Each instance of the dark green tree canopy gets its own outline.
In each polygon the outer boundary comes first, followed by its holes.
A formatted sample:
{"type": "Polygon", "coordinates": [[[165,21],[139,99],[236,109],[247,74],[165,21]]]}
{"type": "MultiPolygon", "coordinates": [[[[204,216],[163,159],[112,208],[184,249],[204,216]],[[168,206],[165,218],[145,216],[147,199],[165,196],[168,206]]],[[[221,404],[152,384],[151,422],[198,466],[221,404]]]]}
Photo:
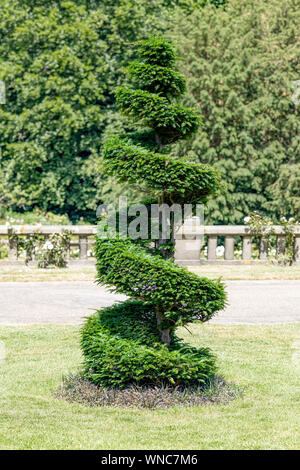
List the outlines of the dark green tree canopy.
{"type": "Polygon", "coordinates": [[[106,19],[101,9],[89,12],[84,5],[71,2],[34,2],[34,8],[27,2],[6,2],[0,13],[0,38],[1,42],[0,77],[6,84],[6,104],[0,107],[1,157],[0,165],[5,170],[5,183],[13,203],[18,207],[29,208],[35,206],[47,210],[57,210],[75,215],[81,212],[88,212],[90,199],[95,197],[95,189],[94,182],[86,167],[88,157],[93,150],[99,147],[101,131],[105,125],[105,118],[102,108],[105,103],[108,78],[108,68],[105,59],[107,45],[98,34],[106,19]]]}
{"type": "MultiPolygon", "coordinates": [[[[133,2],[128,0],[104,1],[82,0],[64,1],[2,0],[0,14],[0,79],[6,83],[7,104],[0,106],[0,186],[6,192],[1,197],[1,204],[30,210],[34,207],[57,212],[67,212],[73,220],[82,215],[93,220],[97,203],[110,201],[124,189],[104,174],[98,155],[104,138],[112,132],[133,131],[132,125],[116,113],[114,90],[119,85],[129,82],[138,89],[136,100],[147,99],[141,92],[157,93],[161,111],[184,91],[184,80],[172,66],[163,66],[159,54],[155,70],[150,66],[151,54],[137,60],[134,42],[157,32],[167,34],[178,44],[181,68],[185,73],[188,93],[184,96],[184,105],[197,108],[204,119],[200,131],[190,140],[183,140],[173,150],[174,155],[214,166],[221,173],[228,190],[208,202],[207,223],[239,223],[250,211],[258,210],[276,220],[282,215],[300,218],[298,185],[299,163],[299,105],[292,103],[293,83],[299,80],[298,40],[299,6],[294,0],[231,1],[226,8],[214,8],[220,2],[147,0],[133,2]],[[127,63],[132,63],[127,82],[124,74],[127,63]]],[[[168,118],[170,122],[176,118],[177,104],[174,100],[168,118]]],[[[178,129],[169,136],[170,141],[178,135],[178,129]]],[[[127,194],[134,195],[130,187],[127,194]]]]}
{"type": "MultiPolygon", "coordinates": [[[[2,0],[0,12],[0,79],[6,83],[7,100],[5,105],[0,105],[0,187],[5,189],[5,197],[1,195],[1,204],[22,210],[29,210],[35,207],[62,213],[67,212],[73,221],[82,215],[95,222],[95,211],[98,203],[121,190],[105,176],[99,164],[98,154],[104,134],[112,129],[122,128],[122,121],[115,111],[114,91],[117,84],[124,82],[124,68],[134,55],[133,42],[156,31],[164,31],[168,26],[170,12],[179,7],[183,15],[188,14],[195,8],[202,7],[206,2],[189,0],[139,0],[135,2],[127,0],[104,1],[88,0],[2,0]]],[[[158,80],[153,77],[148,92],[159,83],[167,89],[171,80],[170,71],[160,70],[166,74],[158,80]]],[[[178,75],[169,94],[183,91],[183,83],[178,75]]],[[[144,82],[149,79],[150,67],[145,63],[143,67],[144,82]]]]}
{"type": "Polygon", "coordinates": [[[292,0],[247,1],[231,0],[226,10],[218,9],[217,15],[212,8],[206,8],[201,11],[194,10],[187,19],[178,12],[173,16],[174,28],[170,28],[170,35],[176,42],[182,58],[182,69],[187,77],[188,91],[185,103],[190,106],[197,105],[203,117],[202,127],[188,144],[180,144],[174,152],[214,166],[221,174],[227,185],[227,191],[208,202],[207,222],[230,224],[241,223],[244,216],[255,209],[277,221],[281,215],[300,219],[299,204],[300,124],[300,105],[293,101],[293,83],[300,79],[299,62],[299,35],[300,13],[299,3],[292,0]]]}
{"type": "Polygon", "coordinates": [[[5,187],[10,198],[5,198],[6,203],[18,208],[29,209],[36,206],[41,209],[68,213],[73,220],[81,215],[94,217],[97,205],[102,198],[104,179],[100,169],[95,170],[94,155],[98,155],[104,130],[110,124],[119,126],[119,118],[114,116],[114,90],[122,74],[122,68],[132,54],[132,42],[159,27],[160,20],[153,15],[158,9],[167,18],[167,8],[162,0],[141,0],[136,4],[122,0],[114,2],[80,1],[58,1],[2,0],[0,14],[0,79],[6,83],[6,104],[0,106],[0,148],[1,152],[0,169],[1,186],[5,187]]]}

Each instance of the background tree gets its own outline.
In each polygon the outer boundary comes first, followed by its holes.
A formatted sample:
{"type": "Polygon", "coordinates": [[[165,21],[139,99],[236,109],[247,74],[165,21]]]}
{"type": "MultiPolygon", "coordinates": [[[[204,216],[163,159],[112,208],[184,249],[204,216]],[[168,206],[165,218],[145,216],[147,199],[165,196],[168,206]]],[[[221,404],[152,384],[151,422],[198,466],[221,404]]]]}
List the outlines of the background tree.
{"type": "MultiPolygon", "coordinates": [[[[124,386],[129,383],[150,384],[169,384],[176,385],[204,383],[215,371],[214,358],[208,350],[193,348],[183,344],[176,336],[175,330],[178,326],[194,321],[207,321],[219,310],[224,307],[225,296],[222,284],[198,276],[157,255],[153,255],[129,239],[118,237],[105,239],[99,236],[96,241],[98,283],[112,286],[115,291],[131,296],[131,300],[103,310],[89,318],[83,329],[82,346],[85,359],[85,375],[95,383],[112,386],[124,386]]],[[[162,38],[151,38],[140,43],[138,50],[139,58],[129,67],[129,75],[135,87],[119,87],[116,93],[117,102],[122,112],[139,124],[136,132],[113,138],[105,142],[103,154],[107,171],[121,181],[126,180],[133,184],[145,183],[160,203],[192,203],[205,201],[208,195],[214,193],[220,184],[218,176],[210,166],[186,162],[162,152],[163,147],[181,139],[188,139],[198,128],[199,118],[193,109],[186,108],[177,103],[176,99],[182,95],[185,89],[185,79],[175,70],[175,53],[171,44],[162,38]]]]}
{"type": "MultiPolygon", "coordinates": [[[[299,218],[298,189],[299,159],[299,106],[292,101],[293,82],[299,80],[298,55],[298,26],[300,19],[299,3],[292,0],[268,0],[231,1],[226,8],[214,8],[210,2],[194,1],[141,0],[134,2],[123,0],[97,2],[85,0],[62,1],[2,0],[0,12],[0,78],[7,84],[7,103],[0,106],[0,165],[1,181],[9,197],[1,198],[8,207],[27,210],[34,208],[69,214],[73,221],[82,216],[94,222],[96,206],[102,202],[110,202],[125,189],[106,175],[98,155],[107,134],[132,130],[132,126],[116,113],[114,88],[125,80],[125,67],[133,58],[133,42],[155,32],[166,34],[177,43],[182,57],[181,64],[187,78],[187,92],[185,104],[197,107],[204,118],[200,132],[189,142],[183,141],[172,150],[174,155],[187,155],[192,159],[213,165],[221,172],[227,184],[227,191],[208,202],[206,221],[213,223],[240,223],[245,215],[256,209],[276,221],[282,215],[299,218]]],[[[138,200],[140,196],[125,184],[130,200],[138,200]]]]}
{"type": "Polygon", "coordinates": [[[231,0],[225,10],[216,10],[208,7],[200,11],[194,10],[187,18],[178,12],[173,15],[174,28],[169,28],[169,36],[177,42],[182,60],[182,69],[187,76],[188,92],[185,103],[197,107],[203,118],[203,125],[191,141],[176,148],[175,152],[188,155],[196,160],[213,165],[222,175],[227,184],[226,192],[209,201],[206,221],[214,223],[241,223],[243,217],[253,210],[257,210],[277,221],[281,215],[300,218],[299,190],[300,136],[300,106],[293,102],[292,96],[295,91],[292,87],[293,82],[300,79],[299,62],[299,33],[300,13],[299,2],[288,0],[284,2],[280,0],[231,0]]]}
{"type": "Polygon", "coordinates": [[[15,206],[27,209],[37,206],[41,209],[68,212],[75,218],[78,213],[88,213],[90,199],[96,196],[93,179],[86,171],[87,160],[92,150],[100,146],[100,134],[104,127],[105,123],[102,107],[105,102],[105,93],[107,80],[107,65],[104,59],[108,47],[98,34],[105,18],[100,9],[89,13],[84,5],[71,2],[25,2],[13,1],[2,4],[0,21],[1,25],[0,36],[1,40],[0,79],[6,83],[7,98],[5,105],[1,106],[1,166],[6,172],[6,190],[13,193],[15,206]]]}
{"type": "Polygon", "coordinates": [[[184,15],[205,3],[189,0],[139,0],[135,2],[127,0],[105,1],[83,0],[64,1],[52,0],[0,0],[0,79],[5,81],[7,89],[7,103],[0,107],[0,169],[4,174],[4,187],[10,198],[5,198],[6,206],[21,210],[31,210],[35,207],[60,213],[68,213],[73,221],[82,215],[94,222],[96,206],[104,199],[108,201],[121,190],[113,181],[104,176],[98,157],[103,137],[113,129],[122,129],[123,122],[115,111],[114,87],[124,79],[124,68],[133,55],[133,42],[168,27],[170,12],[177,6],[184,15]]]}

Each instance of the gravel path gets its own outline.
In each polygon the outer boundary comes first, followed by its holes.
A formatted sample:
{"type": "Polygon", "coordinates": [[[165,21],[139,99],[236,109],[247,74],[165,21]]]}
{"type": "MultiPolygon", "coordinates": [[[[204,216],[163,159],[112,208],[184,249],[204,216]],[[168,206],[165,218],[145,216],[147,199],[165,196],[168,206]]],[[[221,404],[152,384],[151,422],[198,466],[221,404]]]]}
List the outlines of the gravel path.
{"type": "MultiPolygon", "coordinates": [[[[0,324],[5,325],[43,324],[77,324],[82,322],[83,318],[97,309],[110,305],[116,301],[124,300],[126,296],[111,294],[108,290],[89,282],[1,282],[0,287],[0,324]]],[[[257,324],[261,323],[266,324],[296,322],[300,321],[300,281],[226,281],[227,291],[229,295],[229,306],[215,318],[211,321],[216,323],[227,324],[257,324]]]]}

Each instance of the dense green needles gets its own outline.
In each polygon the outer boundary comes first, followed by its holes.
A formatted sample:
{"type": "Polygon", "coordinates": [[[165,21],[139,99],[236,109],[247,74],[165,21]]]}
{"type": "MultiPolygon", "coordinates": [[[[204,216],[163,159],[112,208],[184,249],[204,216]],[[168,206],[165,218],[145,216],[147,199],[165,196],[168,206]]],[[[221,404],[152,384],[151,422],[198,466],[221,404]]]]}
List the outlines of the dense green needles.
{"type": "MultiPolygon", "coordinates": [[[[184,344],[176,337],[175,329],[190,322],[197,321],[205,322],[225,306],[225,295],[222,283],[201,278],[174,264],[167,256],[160,239],[156,243],[161,250],[160,254],[149,251],[132,240],[116,237],[106,239],[98,236],[96,244],[98,283],[111,286],[117,292],[127,294],[132,300],[101,310],[87,320],[82,332],[82,347],[85,359],[85,376],[91,381],[105,386],[122,387],[130,384],[181,385],[204,384],[215,372],[215,358],[208,349],[197,349],[184,344]]],[[[165,146],[179,139],[186,139],[196,132],[201,120],[194,110],[183,107],[175,101],[185,91],[185,80],[175,69],[176,56],[172,44],[161,38],[151,38],[139,44],[138,53],[139,59],[130,66],[129,71],[134,87],[118,87],[116,94],[117,102],[123,114],[148,127],[144,133],[109,138],[104,146],[103,155],[107,171],[121,181],[126,180],[133,183],[145,182],[159,203],[188,203],[203,202],[220,187],[218,174],[209,166],[186,162],[167,156],[165,146]]],[[[171,238],[170,245],[175,241],[171,238]]]]}

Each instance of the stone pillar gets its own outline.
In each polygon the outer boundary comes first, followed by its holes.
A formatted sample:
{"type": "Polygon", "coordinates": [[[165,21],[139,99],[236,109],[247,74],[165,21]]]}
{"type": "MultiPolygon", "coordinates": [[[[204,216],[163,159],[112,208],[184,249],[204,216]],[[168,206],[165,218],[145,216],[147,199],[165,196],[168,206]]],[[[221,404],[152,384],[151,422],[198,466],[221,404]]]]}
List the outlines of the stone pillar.
{"type": "Polygon", "coordinates": [[[225,239],[225,257],[224,255],[225,260],[233,260],[234,258],[234,237],[232,236],[226,236],[225,239]]]}
{"type": "Polygon", "coordinates": [[[175,247],[175,262],[182,264],[189,265],[196,264],[200,264],[200,254],[202,245],[201,240],[197,239],[183,239],[179,240],[176,240],[175,247]]]}
{"type": "Polygon", "coordinates": [[[300,264],[300,234],[299,234],[295,236],[294,241],[294,261],[296,264],[300,264]]]}
{"type": "Polygon", "coordinates": [[[252,240],[251,236],[245,236],[243,237],[242,254],[242,259],[245,260],[251,260],[252,256],[252,240]]]}
{"type": "Polygon", "coordinates": [[[175,235],[175,262],[179,264],[186,265],[195,265],[200,264],[200,256],[201,250],[203,243],[203,226],[200,225],[200,218],[196,217],[191,217],[186,219],[184,223],[180,228],[175,235]]]}
{"type": "Polygon", "coordinates": [[[262,260],[267,260],[268,256],[268,240],[266,238],[262,237],[261,236],[260,243],[260,248],[259,259],[262,260]]]}
{"type": "Polygon", "coordinates": [[[79,238],[79,257],[81,260],[86,259],[87,259],[88,255],[87,253],[88,251],[88,237],[85,235],[80,235],[79,238]]]}
{"type": "Polygon", "coordinates": [[[207,259],[212,261],[215,260],[216,260],[216,256],[217,240],[217,236],[213,235],[209,235],[208,238],[208,244],[207,259]]]}
{"type": "Polygon", "coordinates": [[[286,237],[284,236],[277,236],[276,245],[276,255],[284,255],[286,248],[286,237]]]}
{"type": "Polygon", "coordinates": [[[17,242],[15,241],[13,242],[9,242],[7,246],[8,248],[8,259],[13,262],[18,260],[18,251],[17,242]]]}

